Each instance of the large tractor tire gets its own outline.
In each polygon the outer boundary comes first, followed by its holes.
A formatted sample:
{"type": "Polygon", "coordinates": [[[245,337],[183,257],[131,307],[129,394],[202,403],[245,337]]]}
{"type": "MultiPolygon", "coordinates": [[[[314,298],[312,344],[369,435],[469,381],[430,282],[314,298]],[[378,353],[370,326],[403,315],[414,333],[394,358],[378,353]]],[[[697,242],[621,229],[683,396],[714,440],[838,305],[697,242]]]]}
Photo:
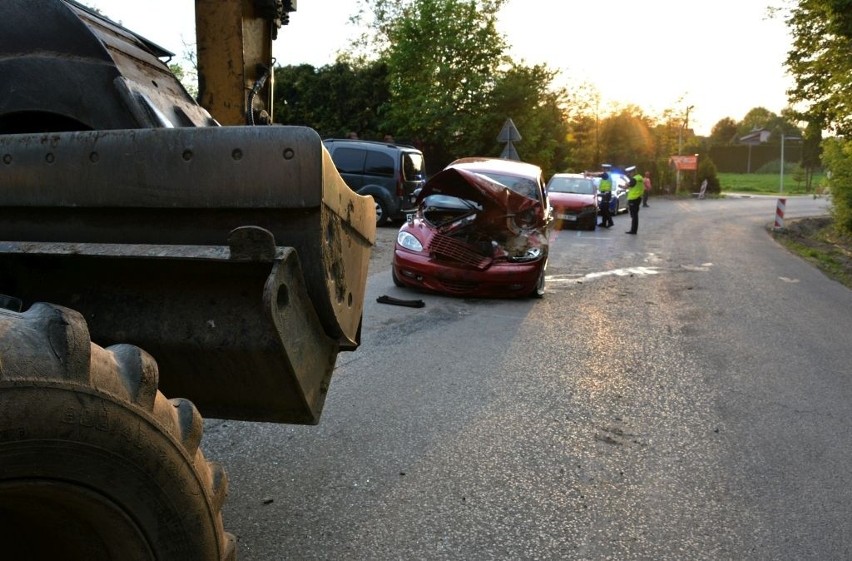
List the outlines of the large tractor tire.
{"type": "Polygon", "coordinates": [[[220,468],[206,461],[199,447],[202,435],[202,418],[189,400],[167,399],[157,390],[158,370],[154,358],[133,345],[117,345],[105,349],[91,343],[85,321],[79,313],[49,304],[36,304],[24,313],[0,309],[0,541],[3,559],[86,561],[116,560],[131,561],[234,561],[235,553],[234,537],[223,531],[221,509],[227,490],[227,478],[220,468]]]}

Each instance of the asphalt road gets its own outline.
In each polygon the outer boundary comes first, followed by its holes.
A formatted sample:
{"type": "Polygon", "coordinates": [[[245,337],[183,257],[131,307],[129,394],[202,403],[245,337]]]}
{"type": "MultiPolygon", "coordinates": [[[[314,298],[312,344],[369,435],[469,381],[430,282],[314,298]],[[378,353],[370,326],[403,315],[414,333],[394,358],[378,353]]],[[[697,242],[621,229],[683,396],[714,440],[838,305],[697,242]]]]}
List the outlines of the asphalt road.
{"type": "MultiPolygon", "coordinates": [[[[381,228],[370,275],[361,349],[341,355],[320,425],[308,427],[206,420],[204,446],[208,457],[225,465],[232,486],[225,510],[225,527],[237,536],[240,561],[303,560],[835,560],[852,558],[852,338],[852,293],[777,245],[766,231],[776,215],[774,197],[716,200],[654,200],[640,214],[639,236],[625,236],[629,217],[621,215],[612,230],[554,232],[544,300],[472,300],[414,293],[394,287],[388,269],[395,228],[381,228]],[[425,300],[422,310],[375,303],[381,294],[425,300]]],[[[824,199],[788,198],[786,218],[825,213],[824,199]]]]}

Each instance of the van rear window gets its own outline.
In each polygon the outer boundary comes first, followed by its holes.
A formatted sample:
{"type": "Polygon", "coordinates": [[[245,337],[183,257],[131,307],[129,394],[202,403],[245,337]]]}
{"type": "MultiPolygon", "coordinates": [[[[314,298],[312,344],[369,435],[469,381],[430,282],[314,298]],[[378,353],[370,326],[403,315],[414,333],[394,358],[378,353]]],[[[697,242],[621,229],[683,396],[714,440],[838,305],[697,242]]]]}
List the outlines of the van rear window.
{"type": "Polygon", "coordinates": [[[404,180],[408,181],[417,180],[425,179],[424,168],[424,159],[422,154],[407,152],[403,154],[403,172],[404,180]]]}
{"type": "Polygon", "coordinates": [[[371,175],[393,177],[394,173],[394,161],[392,157],[386,154],[379,152],[372,152],[368,151],[364,168],[364,174],[371,175]]]}
{"type": "Polygon", "coordinates": [[[367,154],[365,150],[361,149],[345,148],[337,148],[332,155],[332,159],[339,173],[360,174],[364,173],[365,158],[367,154]]]}

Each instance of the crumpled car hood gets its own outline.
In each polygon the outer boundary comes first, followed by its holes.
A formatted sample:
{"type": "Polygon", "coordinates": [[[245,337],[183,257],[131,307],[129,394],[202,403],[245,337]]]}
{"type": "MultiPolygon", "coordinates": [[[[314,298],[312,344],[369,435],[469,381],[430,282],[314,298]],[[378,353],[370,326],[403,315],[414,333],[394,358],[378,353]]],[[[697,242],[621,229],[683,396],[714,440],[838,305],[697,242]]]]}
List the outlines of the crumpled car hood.
{"type": "Polygon", "coordinates": [[[461,169],[448,168],[432,177],[424,186],[418,197],[419,216],[435,230],[429,244],[429,251],[444,258],[466,263],[481,269],[487,268],[496,260],[523,261],[534,260],[545,254],[548,243],[542,206],[538,200],[521,195],[485,176],[461,169]],[[433,194],[465,200],[476,205],[466,207],[460,204],[448,205],[444,200],[432,206],[433,194]]]}
{"type": "Polygon", "coordinates": [[[501,219],[508,215],[518,214],[537,207],[542,207],[539,201],[519,194],[485,176],[461,169],[449,168],[440,172],[429,179],[419,193],[416,203],[418,207],[427,196],[434,194],[444,194],[471,200],[481,204],[486,214],[499,214],[501,219]]]}

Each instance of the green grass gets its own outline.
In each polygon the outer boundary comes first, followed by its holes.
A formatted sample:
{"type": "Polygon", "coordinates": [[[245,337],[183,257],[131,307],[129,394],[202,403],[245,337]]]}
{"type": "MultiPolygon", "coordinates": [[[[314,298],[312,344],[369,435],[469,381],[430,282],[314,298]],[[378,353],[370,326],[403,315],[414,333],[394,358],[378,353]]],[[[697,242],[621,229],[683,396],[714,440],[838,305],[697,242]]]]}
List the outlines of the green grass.
{"type": "MultiPolygon", "coordinates": [[[[719,173],[718,176],[722,192],[734,192],[776,195],[781,193],[780,182],[780,174],[761,174],[757,173],[747,174],[719,173]]],[[[805,189],[804,181],[793,172],[784,174],[783,194],[812,194],[813,190],[809,191],[805,189]]],[[[813,184],[819,193],[823,180],[823,174],[816,174],[813,179],[813,184]]]]}
{"type": "Polygon", "coordinates": [[[787,227],[783,229],[770,229],[773,236],[777,241],[804,259],[810,262],[828,276],[852,289],[852,237],[839,235],[834,229],[832,219],[828,217],[812,217],[788,222],[787,227]]]}
{"type": "Polygon", "coordinates": [[[797,254],[804,259],[810,262],[828,276],[852,289],[852,274],[850,274],[849,258],[845,256],[842,252],[836,249],[828,248],[817,248],[811,247],[777,233],[773,236],[790,251],[797,254]]]}

